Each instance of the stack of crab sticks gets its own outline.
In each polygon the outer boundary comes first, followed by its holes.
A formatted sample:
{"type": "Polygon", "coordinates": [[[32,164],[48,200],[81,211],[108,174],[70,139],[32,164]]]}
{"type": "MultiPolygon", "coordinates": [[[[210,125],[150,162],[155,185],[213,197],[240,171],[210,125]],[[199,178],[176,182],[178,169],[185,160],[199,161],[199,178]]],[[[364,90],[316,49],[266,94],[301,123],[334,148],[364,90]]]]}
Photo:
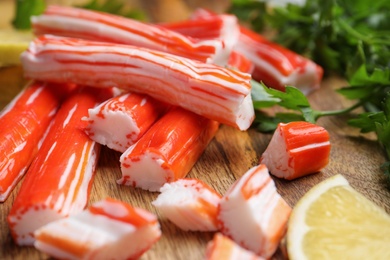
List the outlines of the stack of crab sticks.
{"type": "Polygon", "coordinates": [[[167,24],[149,24],[118,16],[73,7],[49,6],[43,14],[32,18],[32,25],[36,37],[21,56],[25,77],[33,80],[0,114],[0,134],[6,138],[0,145],[0,201],[4,201],[24,174],[24,179],[7,219],[13,239],[17,245],[32,245],[51,256],[63,259],[137,259],[161,237],[157,215],[113,199],[104,199],[86,208],[102,144],[121,154],[119,160],[122,176],[116,183],[159,193],[151,203],[161,215],[184,231],[216,232],[205,251],[205,259],[268,259],[273,255],[284,235],[291,209],[278,193],[270,173],[280,178],[293,179],[321,170],[328,162],[330,149],[329,136],[324,128],[304,122],[280,124],[257,166],[252,166],[222,195],[202,181],[186,177],[223,124],[244,132],[249,129],[255,116],[252,100],[251,79],[262,81],[268,86],[284,91],[286,85],[294,85],[306,94],[319,87],[323,70],[312,61],[268,41],[261,36],[239,25],[237,18],[229,14],[216,14],[200,8],[186,21],[167,24]]]}

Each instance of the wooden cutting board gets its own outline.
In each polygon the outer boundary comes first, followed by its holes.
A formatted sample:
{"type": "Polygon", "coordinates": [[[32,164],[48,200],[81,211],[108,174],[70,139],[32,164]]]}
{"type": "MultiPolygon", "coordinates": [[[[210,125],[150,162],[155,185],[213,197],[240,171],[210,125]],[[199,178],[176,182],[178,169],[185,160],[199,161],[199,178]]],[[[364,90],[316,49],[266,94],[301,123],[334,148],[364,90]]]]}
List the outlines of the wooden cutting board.
{"type": "MultiPolygon", "coordinates": [[[[287,181],[274,178],[278,191],[291,207],[314,185],[327,178],[336,174],[343,174],[354,188],[390,213],[390,190],[384,175],[378,167],[385,161],[384,153],[375,140],[375,135],[362,135],[355,129],[346,124],[349,116],[321,118],[317,123],[329,130],[332,147],[330,161],[327,167],[319,173],[292,181],[287,181]]],[[[162,231],[162,238],[141,259],[203,259],[206,243],[213,237],[213,233],[205,232],[186,232],[179,229],[158,213],[151,203],[158,194],[116,184],[116,180],[121,176],[119,165],[119,153],[103,147],[90,198],[91,203],[107,197],[111,197],[125,201],[135,206],[146,209],[158,215],[162,231]]],[[[191,171],[188,176],[203,180],[223,195],[233,182],[253,166],[258,164],[259,157],[266,148],[272,135],[260,133],[253,129],[243,132],[223,125],[214,139],[191,171]]],[[[48,259],[46,255],[40,253],[32,247],[18,247],[13,243],[6,220],[7,215],[20,187],[20,182],[6,202],[0,205],[0,259],[48,259]]],[[[334,90],[346,84],[342,79],[331,77],[324,79],[321,89],[311,94],[309,100],[315,109],[325,110],[340,109],[347,106],[351,103],[340,96],[334,90]]],[[[23,78],[21,67],[0,68],[0,110],[22,89],[26,82],[23,78]]],[[[283,255],[279,249],[274,258],[283,259],[283,255]]]]}

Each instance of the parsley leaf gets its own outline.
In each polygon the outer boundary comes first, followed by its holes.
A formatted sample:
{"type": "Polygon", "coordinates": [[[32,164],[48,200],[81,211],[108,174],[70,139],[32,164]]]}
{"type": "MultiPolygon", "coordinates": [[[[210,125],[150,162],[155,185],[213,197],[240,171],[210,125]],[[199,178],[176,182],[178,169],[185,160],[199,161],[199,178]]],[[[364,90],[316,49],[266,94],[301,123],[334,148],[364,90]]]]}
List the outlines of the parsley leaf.
{"type": "Polygon", "coordinates": [[[46,7],[45,0],[17,0],[16,3],[15,15],[13,20],[12,22],[13,26],[17,29],[30,29],[31,27],[30,17],[34,15],[38,15],[42,13],[46,7]]]}

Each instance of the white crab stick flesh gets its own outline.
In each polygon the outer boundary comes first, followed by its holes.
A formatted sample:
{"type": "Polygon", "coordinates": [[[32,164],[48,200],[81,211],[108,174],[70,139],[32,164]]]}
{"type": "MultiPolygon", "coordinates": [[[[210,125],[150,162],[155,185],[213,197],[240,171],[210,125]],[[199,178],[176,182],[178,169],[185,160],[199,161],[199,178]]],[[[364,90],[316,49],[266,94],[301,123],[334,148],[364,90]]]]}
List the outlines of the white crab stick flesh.
{"type": "Polygon", "coordinates": [[[154,25],[127,18],[105,13],[72,7],[56,6],[48,6],[43,15],[32,17],[32,26],[35,34],[40,35],[47,34],[78,38],[90,40],[108,42],[132,45],[170,53],[187,58],[215,64],[222,66],[226,65],[229,56],[232,48],[225,41],[217,39],[205,40],[202,41],[193,39],[171,30],[154,25]]]}
{"type": "Polygon", "coordinates": [[[29,168],[11,209],[7,219],[13,239],[17,245],[32,245],[34,241],[33,232],[38,228],[49,222],[83,210],[87,203],[98,158],[100,145],[91,140],[83,131],[85,123],[80,119],[87,115],[87,110],[108,98],[110,93],[101,93],[104,89],[100,91],[94,88],[84,88],[67,98],[58,111],[36,157],[29,168]]]}
{"type": "Polygon", "coordinates": [[[290,180],[295,179],[310,174],[318,172],[328,164],[330,155],[331,145],[329,139],[329,133],[322,127],[313,123],[296,121],[297,122],[284,123],[280,123],[275,131],[271,140],[268,146],[260,158],[260,163],[265,164],[273,176],[290,180]]]}
{"type": "Polygon", "coordinates": [[[263,163],[248,170],[226,193],[221,200],[218,213],[218,217],[221,233],[229,237],[241,246],[265,258],[269,258],[273,255],[285,233],[287,226],[287,222],[291,212],[291,208],[278,193],[274,183],[269,174],[268,170],[263,163]]]}
{"type": "Polygon", "coordinates": [[[206,247],[205,260],[259,260],[265,260],[265,258],[259,256],[252,252],[248,250],[243,248],[229,238],[220,233],[216,233],[211,241],[208,242],[206,247]]]}
{"type": "Polygon", "coordinates": [[[71,86],[65,85],[60,86],[55,84],[34,81],[28,84],[0,113],[0,134],[1,138],[0,147],[0,202],[4,202],[19,181],[23,176],[37,153],[44,135],[56,113],[57,110],[66,94],[71,88],[71,86]]]}
{"type": "Polygon", "coordinates": [[[168,112],[162,117],[133,145],[120,157],[122,178],[116,182],[120,184],[136,187],[152,191],[158,191],[165,183],[174,181],[185,177],[197,161],[217,132],[219,127],[219,123],[195,114],[179,107],[175,107],[168,112]]]}
{"type": "Polygon", "coordinates": [[[50,36],[42,36],[33,41],[27,50],[22,55],[22,60],[25,76],[30,78],[56,82],[70,82],[97,87],[117,87],[135,92],[145,93],[158,100],[165,101],[173,105],[177,105],[203,116],[237,128],[241,130],[248,130],[254,118],[254,111],[251,96],[250,74],[192,60],[165,53],[130,46],[81,40],[79,39],[50,36]]]}
{"type": "Polygon", "coordinates": [[[128,92],[112,98],[95,107],[88,110],[88,117],[83,118],[88,124],[85,131],[91,139],[116,151],[123,153],[143,135],[155,122],[158,118],[168,110],[169,106],[165,103],[156,100],[146,95],[128,92]]]}
{"type": "Polygon", "coordinates": [[[218,229],[217,222],[217,209],[221,197],[218,193],[205,183],[196,179],[180,179],[170,183],[166,183],[160,190],[161,193],[158,196],[152,203],[162,214],[164,216],[181,229],[187,231],[215,231],[218,229]]]}
{"type": "Polygon", "coordinates": [[[95,203],[90,207],[82,212],[47,224],[34,232],[36,240],[34,244],[35,248],[49,255],[58,259],[92,259],[96,260],[117,259],[138,259],[160,239],[161,235],[160,225],[155,215],[143,209],[134,207],[121,201],[108,198],[95,203]]]}

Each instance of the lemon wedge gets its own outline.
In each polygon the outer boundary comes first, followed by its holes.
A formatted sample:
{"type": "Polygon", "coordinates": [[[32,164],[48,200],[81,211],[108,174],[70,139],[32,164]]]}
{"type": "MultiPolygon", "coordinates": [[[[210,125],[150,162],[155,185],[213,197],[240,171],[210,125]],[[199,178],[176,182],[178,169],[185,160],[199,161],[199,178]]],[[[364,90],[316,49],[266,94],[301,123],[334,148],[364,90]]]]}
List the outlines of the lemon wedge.
{"type": "Polygon", "coordinates": [[[288,223],[287,240],[287,249],[290,260],[299,259],[390,259],[390,216],[381,208],[366,198],[361,194],[350,186],[347,180],[342,175],[335,175],[320,183],[315,186],[299,200],[293,210],[288,223]]]}
{"type": "Polygon", "coordinates": [[[29,42],[33,39],[33,35],[31,31],[21,31],[10,28],[5,29],[0,29],[0,67],[4,66],[15,65],[20,64],[20,55],[23,51],[27,49],[29,42]]]}

